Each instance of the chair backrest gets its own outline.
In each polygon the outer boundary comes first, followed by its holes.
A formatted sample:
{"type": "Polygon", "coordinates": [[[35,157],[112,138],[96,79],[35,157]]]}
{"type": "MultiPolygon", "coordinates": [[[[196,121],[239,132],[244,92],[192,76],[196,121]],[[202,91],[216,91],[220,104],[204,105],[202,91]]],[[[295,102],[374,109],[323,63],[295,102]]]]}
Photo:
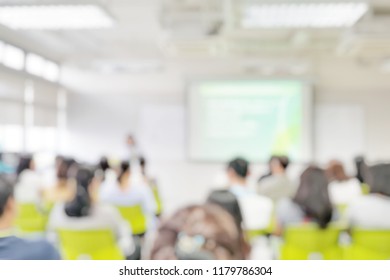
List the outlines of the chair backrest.
{"type": "Polygon", "coordinates": [[[119,211],[124,219],[128,222],[132,230],[134,236],[135,235],[141,235],[145,233],[147,229],[147,219],[145,214],[144,213],[141,205],[137,204],[138,205],[128,206],[116,206],[119,211]]]}
{"type": "Polygon", "coordinates": [[[347,249],[347,254],[345,258],[348,259],[374,260],[390,259],[390,230],[379,230],[357,229],[352,230],[352,243],[351,247],[347,249]]]}
{"type": "Polygon", "coordinates": [[[79,230],[59,229],[58,232],[61,249],[64,258],[70,260],[84,259],[101,260],[123,260],[124,257],[120,249],[117,245],[112,230],[107,229],[95,230],[79,230]]]}
{"type": "Polygon", "coordinates": [[[48,219],[48,215],[42,211],[39,210],[36,204],[32,203],[26,203],[24,204],[18,204],[18,214],[16,219],[15,224],[18,230],[22,233],[32,233],[43,232],[46,230],[46,226],[48,219]]]}
{"type": "Polygon", "coordinates": [[[342,255],[341,250],[338,245],[339,236],[342,230],[340,227],[330,225],[327,229],[320,229],[316,224],[306,224],[308,225],[291,226],[286,229],[284,237],[285,243],[282,248],[281,257],[283,259],[341,259],[342,255]]]}

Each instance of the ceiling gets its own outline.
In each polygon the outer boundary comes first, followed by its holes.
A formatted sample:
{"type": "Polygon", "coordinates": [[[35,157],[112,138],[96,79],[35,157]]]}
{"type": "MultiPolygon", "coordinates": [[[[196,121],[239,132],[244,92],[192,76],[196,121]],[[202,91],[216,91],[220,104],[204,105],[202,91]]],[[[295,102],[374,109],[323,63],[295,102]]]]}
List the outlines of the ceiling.
{"type": "MultiPolygon", "coordinates": [[[[0,37],[5,40],[31,51],[48,56],[64,65],[105,72],[122,72],[157,71],[169,63],[189,64],[200,61],[204,62],[233,60],[239,61],[248,72],[259,63],[267,63],[271,61],[279,61],[286,57],[293,61],[308,59],[318,54],[329,53],[341,56],[349,56],[358,59],[377,60],[390,58],[390,0],[370,0],[370,10],[353,28],[341,29],[259,29],[243,30],[238,24],[242,5],[248,1],[269,3],[271,1],[237,0],[104,0],[98,1],[66,0],[62,1],[56,0],[39,1],[27,0],[0,0],[0,5],[20,3],[27,4],[58,3],[96,3],[102,5],[115,20],[115,26],[109,29],[74,31],[14,31],[0,25],[0,37]]],[[[271,2],[323,2],[329,0],[275,0],[271,2]]]]}

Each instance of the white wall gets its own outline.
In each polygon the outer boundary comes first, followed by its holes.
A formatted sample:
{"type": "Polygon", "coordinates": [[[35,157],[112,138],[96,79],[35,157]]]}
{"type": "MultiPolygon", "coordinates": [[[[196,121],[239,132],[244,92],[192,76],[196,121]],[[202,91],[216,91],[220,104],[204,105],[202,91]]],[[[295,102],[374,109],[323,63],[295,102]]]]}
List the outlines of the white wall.
{"type": "MultiPolygon", "coordinates": [[[[83,94],[71,94],[69,98],[68,120],[69,140],[68,151],[85,159],[94,160],[104,154],[119,156],[123,153],[125,135],[129,132],[134,132],[142,138],[146,133],[139,124],[144,121],[142,112],[151,106],[163,108],[181,108],[185,110],[187,78],[178,69],[168,69],[160,74],[128,77],[124,76],[83,75],[78,72],[76,76],[69,74],[67,81],[72,89],[77,90],[79,84],[83,94]]],[[[364,114],[364,128],[363,151],[370,160],[390,159],[390,129],[390,109],[390,75],[381,73],[377,69],[359,65],[352,60],[336,58],[323,57],[317,59],[312,73],[315,96],[315,106],[332,105],[357,105],[364,114]]],[[[180,121],[171,120],[177,128],[175,138],[169,138],[169,133],[172,129],[172,123],[161,124],[156,130],[156,142],[150,141],[143,148],[151,162],[151,172],[159,179],[168,212],[184,204],[202,201],[212,186],[216,184],[224,170],[224,165],[189,162],[186,158],[185,153],[186,122],[185,113],[177,117],[184,119],[180,121]],[[147,154],[154,149],[170,151],[159,155],[155,153],[147,154]],[[167,140],[163,135],[167,132],[167,140]]],[[[253,179],[266,170],[265,166],[253,166],[253,179]]],[[[290,171],[297,176],[302,166],[296,166],[290,171]]],[[[315,149],[318,153],[322,147],[317,145],[315,149]]],[[[329,155],[330,158],[337,155],[329,155]]]]}

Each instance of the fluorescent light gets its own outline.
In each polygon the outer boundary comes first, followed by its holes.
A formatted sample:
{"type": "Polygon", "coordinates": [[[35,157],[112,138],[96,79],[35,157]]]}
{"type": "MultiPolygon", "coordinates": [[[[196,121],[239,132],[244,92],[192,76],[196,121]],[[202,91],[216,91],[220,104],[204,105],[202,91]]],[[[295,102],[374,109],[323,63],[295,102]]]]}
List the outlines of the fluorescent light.
{"type": "Polygon", "coordinates": [[[24,67],[24,61],[25,55],[22,49],[16,47],[11,45],[5,45],[3,57],[3,64],[8,67],[12,68],[16,70],[22,70],[24,67]]]}
{"type": "Polygon", "coordinates": [[[362,2],[358,3],[315,3],[275,4],[267,4],[251,5],[244,7],[243,16],[241,23],[243,28],[325,28],[348,27],[354,25],[368,10],[368,5],[362,2]]]}
{"type": "Polygon", "coordinates": [[[4,6],[0,7],[0,24],[2,24],[13,29],[46,29],[50,30],[67,29],[82,29],[105,28],[113,26],[113,20],[101,7],[94,5],[35,5],[19,6],[4,6]]]}
{"type": "Polygon", "coordinates": [[[55,82],[59,80],[60,70],[58,64],[55,63],[51,61],[47,60],[45,64],[43,75],[43,79],[44,78],[50,81],[55,82]]]}
{"type": "Polygon", "coordinates": [[[26,71],[31,74],[39,76],[41,76],[43,72],[45,64],[45,59],[42,57],[38,55],[31,53],[29,53],[26,58],[26,71]]]}

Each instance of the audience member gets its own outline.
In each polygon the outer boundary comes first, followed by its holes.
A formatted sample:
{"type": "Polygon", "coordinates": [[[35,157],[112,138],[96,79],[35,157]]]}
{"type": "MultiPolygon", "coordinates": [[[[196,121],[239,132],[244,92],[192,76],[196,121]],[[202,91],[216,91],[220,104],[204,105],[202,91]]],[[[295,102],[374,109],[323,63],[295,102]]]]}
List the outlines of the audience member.
{"type": "Polygon", "coordinates": [[[286,198],[281,200],[278,204],[276,210],[277,220],[280,227],[283,228],[290,224],[294,224],[306,222],[315,222],[322,228],[326,228],[328,224],[331,220],[333,211],[328,192],[328,180],[324,171],[316,167],[308,167],[303,173],[300,178],[300,184],[296,193],[293,199],[286,198]]]}
{"type": "Polygon", "coordinates": [[[151,253],[151,259],[156,260],[175,260],[179,259],[184,260],[243,260],[248,258],[249,254],[249,247],[245,242],[240,227],[238,227],[231,215],[218,206],[209,204],[209,205],[187,207],[178,211],[161,225],[151,253]]]}
{"type": "Polygon", "coordinates": [[[135,247],[131,234],[131,230],[126,222],[122,218],[119,212],[112,206],[103,204],[97,200],[97,195],[100,183],[100,179],[95,176],[94,170],[87,167],[80,167],[77,172],[76,177],[77,190],[75,196],[70,202],[57,204],[52,211],[49,221],[49,229],[54,237],[56,230],[61,229],[83,230],[94,229],[111,229],[117,239],[118,244],[122,250],[125,256],[129,256],[133,254],[135,247]]]}
{"type": "Polygon", "coordinates": [[[20,159],[19,164],[16,171],[17,177],[17,182],[15,188],[15,198],[18,203],[34,203],[39,204],[42,202],[43,186],[44,185],[42,177],[38,173],[35,168],[35,163],[32,156],[22,156],[20,159]]]}
{"type": "Polygon", "coordinates": [[[60,259],[59,254],[51,244],[44,240],[39,239],[29,240],[20,238],[15,236],[12,229],[14,221],[16,217],[16,203],[13,194],[13,188],[6,180],[0,177],[0,259],[13,260],[56,260],[60,259]]]}
{"type": "Polygon", "coordinates": [[[144,213],[148,219],[148,229],[154,228],[155,222],[155,217],[156,205],[155,200],[153,194],[148,186],[144,183],[139,183],[135,184],[131,179],[131,171],[129,163],[126,161],[122,161],[121,166],[120,173],[117,179],[113,186],[109,188],[109,190],[102,199],[105,202],[115,205],[124,206],[128,206],[141,205],[144,213]]]}
{"type": "Polygon", "coordinates": [[[247,178],[249,174],[249,162],[242,158],[236,158],[228,163],[227,173],[229,182],[229,191],[235,195],[238,201],[243,220],[243,226],[244,230],[255,230],[266,229],[270,225],[273,208],[273,204],[272,200],[266,197],[258,195],[257,193],[249,189],[247,183],[247,178]]]}
{"type": "Polygon", "coordinates": [[[361,196],[353,202],[347,210],[347,216],[351,226],[355,227],[373,229],[390,229],[390,220],[388,217],[388,213],[390,213],[390,164],[381,164],[368,168],[368,173],[365,180],[370,186],[370,194],[363,196],[361,196]]]}
{"type": "Polygon", "coordinates": [[[329,163],[327,167],[326,172],[329,182],[329,193],[330,199],[333,205],[348,205],[356,199],[362,194],[360,182],[355,178],[351,177],[347,175],[343,166],[341,162],[334,160],[329,163]]]}
{"type": "Polygon", "coordinates": [[[289,165],[289,161],[288,157],[284,156],[272,156],[269,163],[270,169],[270,173],[267,177],[262,177],[258,182],[257,188],[257,192],[262,195],[266,196],[272,199],[276,204],[281,198],[290,197],[294,194],[296,189],[295,185],[290,179],[287,174],[287,169],[289,165]]]}

